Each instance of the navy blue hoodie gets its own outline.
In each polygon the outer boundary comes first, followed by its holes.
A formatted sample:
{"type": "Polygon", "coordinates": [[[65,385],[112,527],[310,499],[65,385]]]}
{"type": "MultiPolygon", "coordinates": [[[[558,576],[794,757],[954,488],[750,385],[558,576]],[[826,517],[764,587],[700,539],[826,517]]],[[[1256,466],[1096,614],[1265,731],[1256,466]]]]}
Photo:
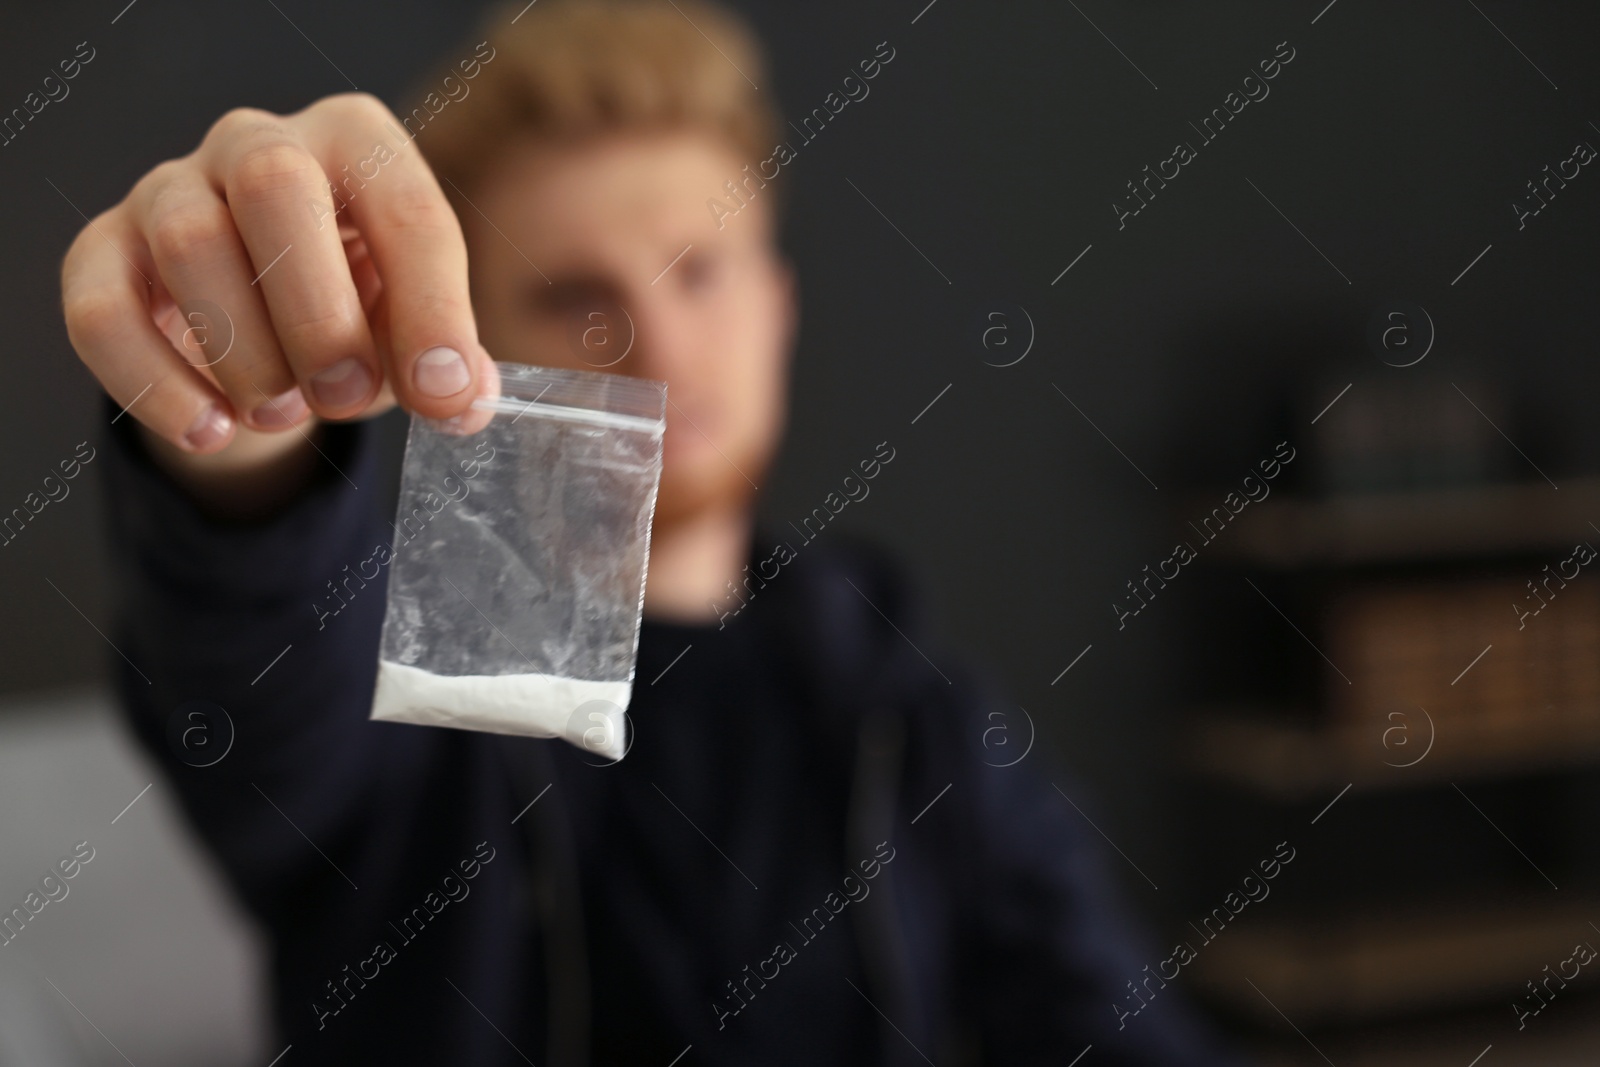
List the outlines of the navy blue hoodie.
{"type": "Polygon", "coordinates": [[[326,426],[320,445],[327,461],[302,497],[267,520],[244,523],[210,519],[154,464],[126,418],[105,433],[112,550],[117,584],[115,683],[135,735],[167,772],[189,820],[270,940],[274,1015],[293,1064],[671,1064],[1038,1064],[1131,1065],[1234,1064],[1172,988],[1134,1018],[1115,1009],[1159,952],[1139,935],[1115,899],[1099,841],[1066,797],[1077,790],[1038,748],[1019,762],[984,733],[1017,711],[923,627],[903,574],[878,549],[826,528],[810,542],[762,530],[749,546],[752,565],[783,541],[795,555],[734,614],[702,626],[645,619],[629,716],[633,747],[614,765],[565,742],[370,721],[387,572],[369,563],[392,536],[382,487],[392,475],[375,421],[326,426]]]}

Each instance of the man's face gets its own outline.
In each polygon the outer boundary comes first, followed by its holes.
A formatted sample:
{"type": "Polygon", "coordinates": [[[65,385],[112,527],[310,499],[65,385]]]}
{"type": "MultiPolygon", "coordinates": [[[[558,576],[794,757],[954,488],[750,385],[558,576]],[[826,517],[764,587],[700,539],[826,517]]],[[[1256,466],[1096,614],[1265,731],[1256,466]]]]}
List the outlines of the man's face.
{"type": "Polygon", "coordinates": [[[493,170],[468,194],[474,204],[461,212],[469,248],[474,303],[481,339],[494,358],[505,361],[611,372],[668,382],[664,464],[656,522],[673,522],[717,508],[745,507],[776,448],[784,423],[787,367],[796,317],[792,273],[776,251],[770,209],[758,189],[737,216],[725,216],[720,231],[706,202],[715,196],[728,203],[724,183],[739,176],[743,164],[721,142],[698,133],[616,134],[566,145],[532,141],[510,144],[493,170]]]}

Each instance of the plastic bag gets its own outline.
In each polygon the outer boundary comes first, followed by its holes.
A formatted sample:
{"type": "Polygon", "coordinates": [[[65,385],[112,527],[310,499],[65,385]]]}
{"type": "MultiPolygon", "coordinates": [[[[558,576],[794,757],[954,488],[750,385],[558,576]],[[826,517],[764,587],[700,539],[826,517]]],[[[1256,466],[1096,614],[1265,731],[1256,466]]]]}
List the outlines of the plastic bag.
{"type": "Polygon", "coordinates": [[[559,737],[614,761],[626,753],[626,713],[634,676],[651,525],[661,470],[666,383],[609,374],[497,362],[503,395],[473,402],[495,412],[485,429],[469,436],[446,432],[433,420],[414,415],[407,437],[372,719],[541,737],[559,737]]]}

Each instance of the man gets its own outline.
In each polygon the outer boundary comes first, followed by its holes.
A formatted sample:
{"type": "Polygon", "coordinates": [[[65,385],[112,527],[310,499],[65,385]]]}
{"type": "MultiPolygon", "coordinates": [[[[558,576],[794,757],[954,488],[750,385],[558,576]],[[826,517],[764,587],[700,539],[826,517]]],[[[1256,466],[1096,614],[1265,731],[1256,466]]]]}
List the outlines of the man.
{"type": "MultiPolygon", "coordinates": [[[[547,3],[501,15],[482,44],[453,57],[418,109],[398,117],[365,95],[332,96],[292,115],[229,111],[189,156],[157,166],[73,244],[62,271],[71,341],[108,393],[108,466],[121,592],[119,687],[136,733],[168,770],[190,818],[271,940],[275,1015],[297,1063],[752,1064],[1067,1063],[1092,1044],[1092,1064],[1225,1063],[1171,990],[1133,1017],[1129,993],[1159,953],[1132,942],[1082,823],[1030,761],[1002,769],[984,763],[995,696],[920,629],[904,579],[878,552],[826,530],[810,541],[756,524],[752,484],[778,447],[796,313],[795,282],[775,243],[774,194],[745,171],[780,140],[777,120],[743,82],[760,67],[752,37],[726,13],[696,3],[547,3]],[[605,369],[669,382],[667,429],[626,758],[612,765],[566,743],[369,721],[384,600],[381,575],[325,611],[329,585],[391,538],[373,416],[398,406],[475,433],[491,416],[470,401],[499,389],[491,359],[605,369]],[[196,699],[224,707],[238,734],[222,760],[183,760],[167,735],[175,713],[196,699]],[[790,550],[779,573],[763,566],[780,543],[790,550]]],[[[861,459],[861,478],[881,476],[895,449],[887,440],[861,459]]]]}

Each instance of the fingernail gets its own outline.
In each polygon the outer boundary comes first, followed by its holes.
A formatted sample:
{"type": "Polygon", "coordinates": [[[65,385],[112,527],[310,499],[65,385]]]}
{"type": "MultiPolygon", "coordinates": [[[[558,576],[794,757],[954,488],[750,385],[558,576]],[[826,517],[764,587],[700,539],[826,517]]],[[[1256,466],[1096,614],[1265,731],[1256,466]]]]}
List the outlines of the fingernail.
{"type": "Polygon", "coordinates": [[[290,426],[296,423],[310,410],[298,385],[281,394],[266,401],[256,407],[252,413],[252,422],[258,427],[264,429],[276,429],[290,426]]]}
{"type": "Polygon", "coordinates": [[[468,418],[474,414],[470,409],[466,412],[437,421],[437,428],[444,432],[456,435],[464,435],[468,433],[467,424],[468,418]]]}
{"type": "Polygon", "coordinates": [[[231,431],[233,420],[219,405],[211,404],[202,411],[185,434],[184,438],[191,448],[201,452],[226,438],[231,431]]]}
{"type": "Polygon", "coordinates": [[[413,372],[414,385],[419,392],[432,397],[447,397],[459,392],[471,382],[471,376],[464,359],[457,351],[447,347],[439,346],[427,350],[418,357],[413,372]]]}
{"type": "Polygon", "coordinates": [[[310,381],[316,399],[323,405],[333,408],[345,407],[362,399],[367,395],[372,381],[371,374],[363,363],[355,358],[346,358],[311,376],[310,381]]]}

